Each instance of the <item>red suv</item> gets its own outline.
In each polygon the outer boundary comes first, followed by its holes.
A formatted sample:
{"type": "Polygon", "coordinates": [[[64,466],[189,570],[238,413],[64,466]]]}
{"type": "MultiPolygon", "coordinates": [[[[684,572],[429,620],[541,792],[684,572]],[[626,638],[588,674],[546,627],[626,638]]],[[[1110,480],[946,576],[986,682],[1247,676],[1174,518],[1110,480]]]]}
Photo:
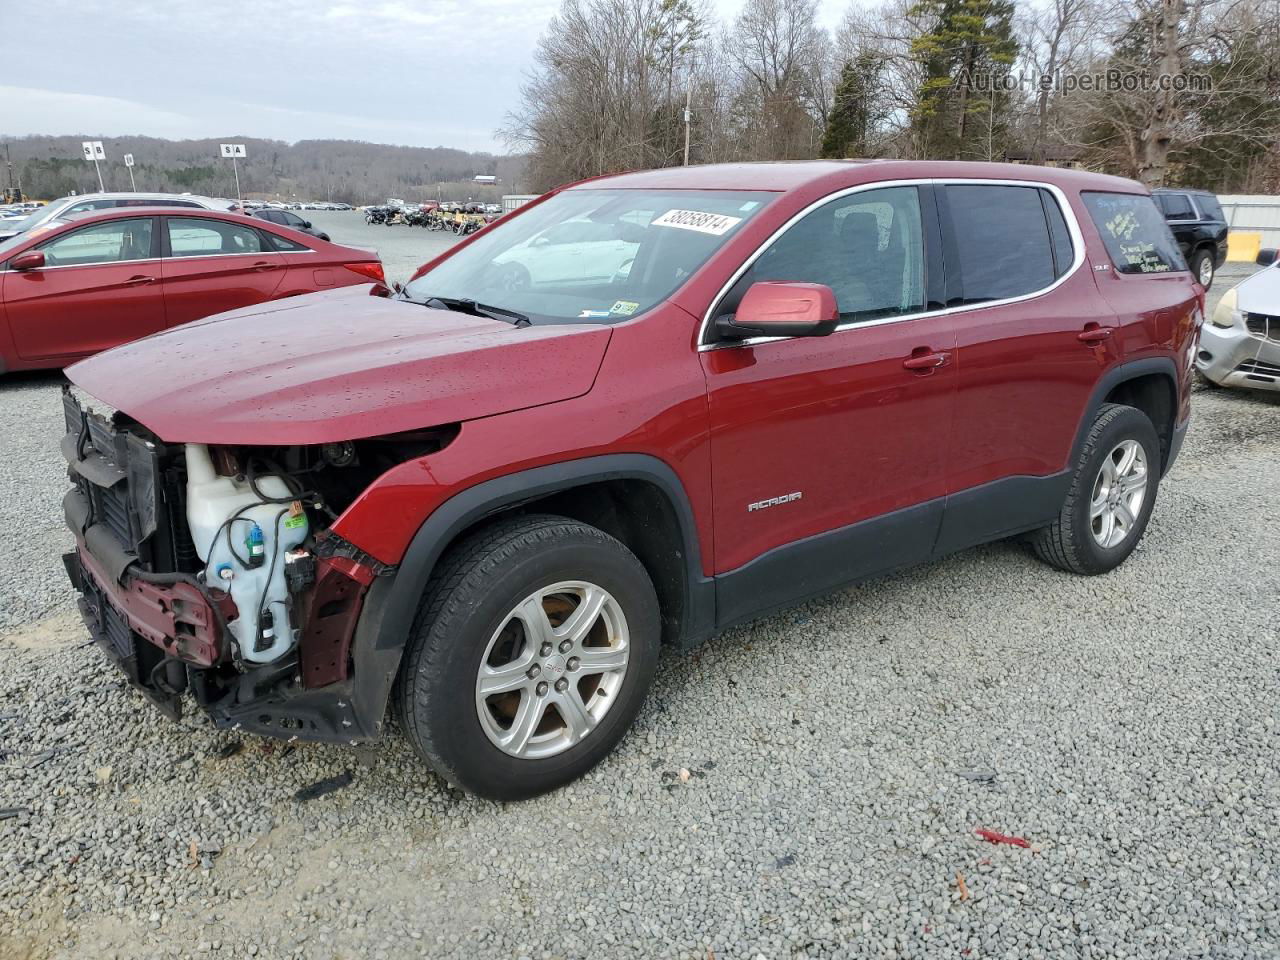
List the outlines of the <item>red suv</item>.
{"type": "Polygon", "coordinates": [[[381,736],[390,704],[422,758],[454,784],[495,799],[526,798],[577,777],[612,750],[640,710],[663,643],[686,649],[726,628],[846,584],[992,540],[1026,533],[1044,561],[1076,574],[1104,574],[1135,549],[1188,425],[1190,372],[1204,298],[1146,189],[1128,180],[1034,167],[889,161],[706,166],[605,177],[551,192],[426,264],[402,291],[252,307],[111,351],[70,368],[75,385],[119,412],[95,415],[69,390],[63,446],[75,484],[64,505],[78,544],[66,560],[91,632],[141,690],[171,714],[190,698],[224,728],[351,744],[381,736]]]}

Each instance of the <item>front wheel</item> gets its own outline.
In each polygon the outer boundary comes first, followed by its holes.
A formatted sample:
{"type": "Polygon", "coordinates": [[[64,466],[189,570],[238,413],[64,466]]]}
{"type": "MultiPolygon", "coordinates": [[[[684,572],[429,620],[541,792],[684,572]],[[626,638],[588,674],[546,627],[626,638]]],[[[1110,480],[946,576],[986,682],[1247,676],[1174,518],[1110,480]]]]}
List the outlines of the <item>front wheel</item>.
{"type": "Polygon", "coordinates": [[[1118,566],[1133,552],[1145,531],[1156,497],[1161,470],[1161,451],[1155,429],[1149,418],[1134,407],[1105,403],[1098,413],[1082,447],[1068,494],[1056,521],[1036,533],[1032,541],[1037,554],[1047,563],[1070,572],[1091,576],[1107,572],[1118,566]]]}
{"type": "Polygon", "coordinates": [[[630,727],[646,696],[657,664],[660,624],[656,593],[644,568],[626,546],[597,528],[555,516],[528,516],[500,522],[482,530],[449,551],[428,586],[400,672],[398,694],[403,729],[419,755],[450,783],[489,799],[507,801],[534,797],[579,777],[607,755],[630,727]]]}

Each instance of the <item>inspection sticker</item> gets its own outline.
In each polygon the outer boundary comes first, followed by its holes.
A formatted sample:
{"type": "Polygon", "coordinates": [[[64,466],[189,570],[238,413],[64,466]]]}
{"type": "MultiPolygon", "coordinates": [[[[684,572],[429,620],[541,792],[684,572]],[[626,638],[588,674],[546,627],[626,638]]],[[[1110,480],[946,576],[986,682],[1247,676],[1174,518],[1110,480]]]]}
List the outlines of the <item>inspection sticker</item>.
{"type": "Polygon", "coordinates": [[[628,316],[633,314],[639,309],[639,302],[619,300],[615,302],[610,311],[610,315],[621,315],[628,316]]]}
{"type": "Polygon", "coordinates": [[[724,234],[741,222],[742,218],[706,212],[674,209],[665,213],[653,221],[651,225],[679,228],[719,236],[724,234]]]}

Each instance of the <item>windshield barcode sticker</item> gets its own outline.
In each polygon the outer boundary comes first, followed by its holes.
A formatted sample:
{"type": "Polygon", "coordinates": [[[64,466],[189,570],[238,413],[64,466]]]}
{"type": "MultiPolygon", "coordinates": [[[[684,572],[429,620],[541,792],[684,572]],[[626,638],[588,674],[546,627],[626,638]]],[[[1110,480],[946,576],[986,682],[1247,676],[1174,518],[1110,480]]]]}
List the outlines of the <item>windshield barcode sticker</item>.
{"type": "Polygon", "coordinates": [[[677,209],[668,211],[653,221],[651,225],[679,228],[719,236],[724,234],[741,222],[742,218],[698,211],[677,209]]]}

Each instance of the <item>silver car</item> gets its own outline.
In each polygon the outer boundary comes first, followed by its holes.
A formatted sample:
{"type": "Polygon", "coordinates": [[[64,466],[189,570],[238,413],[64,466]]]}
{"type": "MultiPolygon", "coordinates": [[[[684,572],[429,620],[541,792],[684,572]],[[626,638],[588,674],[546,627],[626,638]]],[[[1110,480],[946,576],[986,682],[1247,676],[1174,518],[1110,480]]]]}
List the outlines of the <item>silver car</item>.
{"type": "Polygon", "coordinates": [[[1223,386],[1238,386],[1280,392],[1280,263],[1275,249],[1263,249],[1256,260],[1264,268],[1225,293],[1210,319],[1202,328],[1195,366],[1208,381],[1223,386]]]}
{"type": "Polygon", "coordinates": [[[237,202],[187,194],[128,192],[113,193],[93,193],[59,198],[37,208],[23,219],[0,221],[0,242],[56,219],[87,212],[125,206],[163,206],[196,207],[212,210],[225,211],[238,208],[237,202]]]}

